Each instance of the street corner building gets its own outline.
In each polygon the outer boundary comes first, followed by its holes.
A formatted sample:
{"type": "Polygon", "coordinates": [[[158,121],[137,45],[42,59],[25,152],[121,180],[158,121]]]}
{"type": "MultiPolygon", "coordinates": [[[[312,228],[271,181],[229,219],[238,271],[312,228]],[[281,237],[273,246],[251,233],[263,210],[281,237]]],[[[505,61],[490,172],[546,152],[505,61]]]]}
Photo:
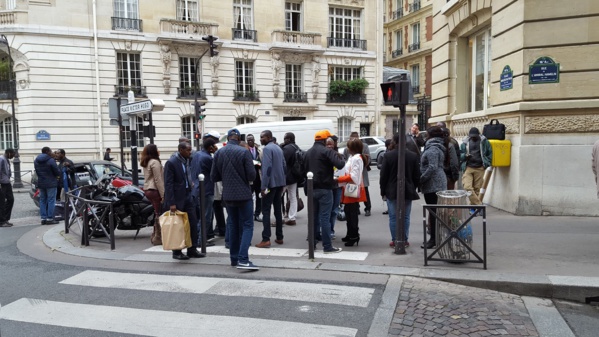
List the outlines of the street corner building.
{"type": "Polygon", "coordinates": [[[152,123],[156,128],[155,142],[165,152],[176,150],[176,140],[183,134],[192,140],[197,130],[217,130],[223,134],[230,128],[243,123],[312,119],[333,120],[341,140],[347,139],[352,131],[360,130],[363,135],[379,135],[381,97],[378,87],[382,66],[378,49],[382,24],[382,3],[363,0],[316,0],[268,1],[246,0],[213,1],[201,0],[108,0],[102,1],[2,0],[0,4],[0,33],[7,36],[7,44],[0,46],[0,56],[4,69],[0,73],[0,148],[13,147],[12,134],[18,133],[18,145],[23,171],[31,170],[33,159],[43,146],[66,149],[71,159],[99,159],[105,148],[112,148],[116,162],[121,162],[120,142],[125,146],[124,161],[131,168],[130,145],[141,148],[150,141],[143,131],[148,118],[136,117],[137,144],[131,144],[130,126],[124,124],[119,135],[118,118],[114,97],[122,97],[124,104],[130,90],[137,100],[161,99],[166,103],[163,111],[152,114],[152,123]],[[12,127],[11,95],[16,99],[16,129],[12,127]],[[206,110],[198,122],[194,105],[196,99],[206,110]],[[7,74],[11,68],[16,80],[11,91],[7,74]],[[211,35],[218,38],[211,41],[203,39],[211,35]],[[11,51],[12,63],[8,58],[7,45],[11,51]],[[210,53],[211,44],[218,53],[210,53]]]}
{"type": "Polygon", "coordinates": [[[597,55],[599,51],[599,3],[595,0],[579,0],[569,5],[557,0],[433,0],[432,11],[434,31],[432,45],[432,106],[430,122],[446,121],[454,137],[460,141],[474,125],[480,129],[492,119],[497,119],[506,126],[506,138],[512,142],[510,167],[496,167],[488,189],[486,203],[513,213],[523,215],[565,215],[598,216],[599,212],[590,161],[592,144],[599,138],[599,112],[597,55]]]}

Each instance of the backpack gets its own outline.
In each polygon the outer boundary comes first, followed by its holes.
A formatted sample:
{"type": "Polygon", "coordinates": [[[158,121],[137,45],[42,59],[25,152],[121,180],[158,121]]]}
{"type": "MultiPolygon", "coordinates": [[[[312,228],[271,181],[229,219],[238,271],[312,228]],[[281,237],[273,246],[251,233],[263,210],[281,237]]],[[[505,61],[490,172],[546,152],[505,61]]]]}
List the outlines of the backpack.
{"type": "Polygon", "coordinates": [[[291,169],[291,172],[298,181],[298,186],[302,185],[305,179],[306,173],[304,168],[305,160],[305,151],[301,150],[298,146],[294,144],[295,150],[295,160],[293,165],[291,169]]]}

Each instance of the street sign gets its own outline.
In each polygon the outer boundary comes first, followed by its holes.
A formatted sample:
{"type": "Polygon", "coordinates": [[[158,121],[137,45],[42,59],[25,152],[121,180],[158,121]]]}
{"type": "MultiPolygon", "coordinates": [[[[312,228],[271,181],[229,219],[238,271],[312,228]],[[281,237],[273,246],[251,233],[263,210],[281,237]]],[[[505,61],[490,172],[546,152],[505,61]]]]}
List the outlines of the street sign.
{"type": "Polygon", "coordinates": [[[153,104],[151,100],[143,100],[145,101],[141,101],[129,104],[123,105],[121,106],[120,111],[121,114],[128,114],[128,115],[140,113],[151,112],[153,108],[153,104]]]}

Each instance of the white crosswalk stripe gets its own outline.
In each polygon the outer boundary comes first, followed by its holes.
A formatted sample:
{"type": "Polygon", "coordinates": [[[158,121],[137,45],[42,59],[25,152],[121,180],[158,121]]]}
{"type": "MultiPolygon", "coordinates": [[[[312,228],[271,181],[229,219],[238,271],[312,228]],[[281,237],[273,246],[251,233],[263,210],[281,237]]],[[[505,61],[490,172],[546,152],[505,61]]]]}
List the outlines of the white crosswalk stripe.
{"type": "MultiPolygon", "coordinates": [[[[306,322],[298,322],[260,318],[230,316],[168,311],[168,304],[158,310],[153,310],[116,306],[75,303],[60,301],[29,298],[23,298],[3,306],[0,312],[0,319],[12,321],[54,326],[58,327],[94,330],[110,333],[122,333],[149,336],[182,336],[194,335],[219,337],[241,335],[245,337],[256,336],[355,336],[359,332],[356,328],[306,322]],[[65,313],[78,313],[75,315],[65,315],[65,313]]],[[[259,298],[282,301],[292,301],[300,303],[300,308],[319,305],[338,305],[353,310],[363,310],[369,306],[375,292],[375,288],[312,283],[272,281],[151,274],[99,271],[88,270],[63,280],[58,283],[65,286],[80,286],[86,289],[100,288],[148,291],[234,297],[259,298]]]]}

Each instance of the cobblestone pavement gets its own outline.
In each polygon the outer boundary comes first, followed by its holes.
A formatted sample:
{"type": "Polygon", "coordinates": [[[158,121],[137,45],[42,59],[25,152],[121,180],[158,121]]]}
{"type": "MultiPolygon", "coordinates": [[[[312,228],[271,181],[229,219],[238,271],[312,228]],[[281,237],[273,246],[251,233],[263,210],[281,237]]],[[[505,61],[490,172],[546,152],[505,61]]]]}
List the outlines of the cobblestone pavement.
{"type": "Polygon", "coordinates": [[[466,336],[471,337],[494,336],[539,336],[537,331],[520,296],[500,292],[463,286],[439,281],[416,278],[406,277],[403,282],[399,300],[389,332],[389,336],[466,336]]]}
{"type": "MultiPolygon", "coordinates": [[[[39,216],[39,209],[34,203],[29,194],[27,189],[19,189],[18,191],[14,190],[15,203],[14,204],[11,216],[11,219],[16,219],[35,216],[39,216]]],[[[28,185],[25,186],[29,187],[28,185]]]]}

